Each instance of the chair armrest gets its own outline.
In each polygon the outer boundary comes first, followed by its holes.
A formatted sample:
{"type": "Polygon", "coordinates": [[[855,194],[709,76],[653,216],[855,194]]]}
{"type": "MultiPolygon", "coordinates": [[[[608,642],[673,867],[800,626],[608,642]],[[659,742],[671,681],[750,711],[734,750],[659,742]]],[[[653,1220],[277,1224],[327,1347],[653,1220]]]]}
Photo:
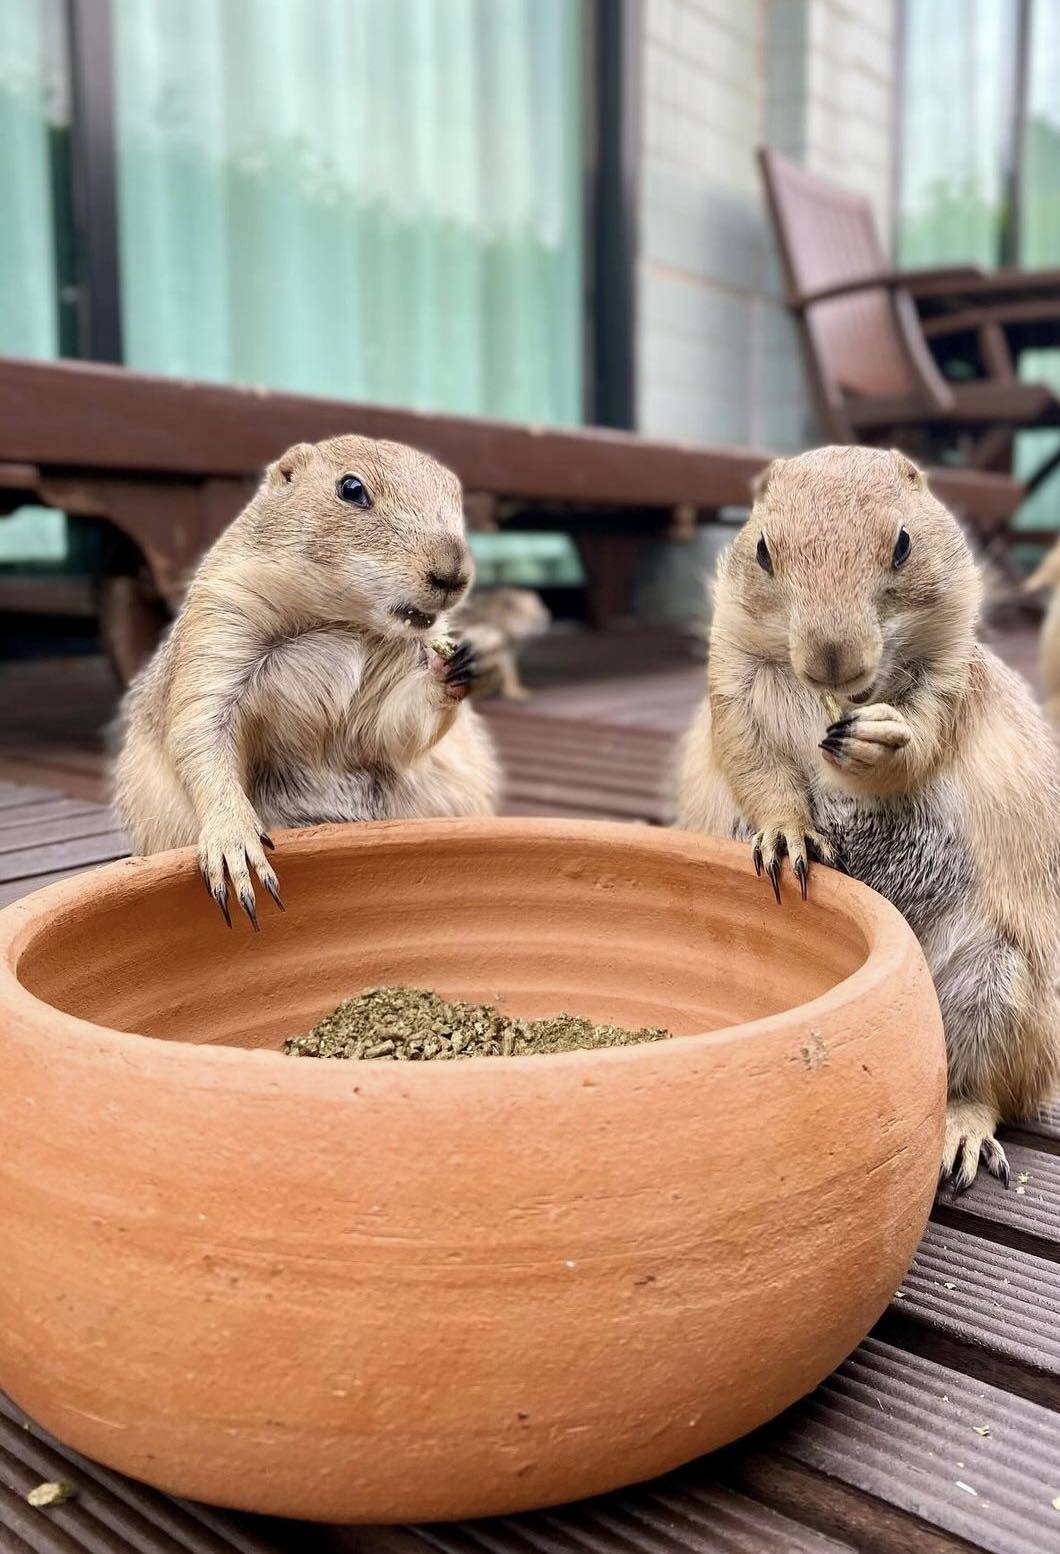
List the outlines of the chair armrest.
{"type": "Polygon", "coordinates": [[[800,312],[821,302],[857,295],[866,291],[883,289],[890,292],[905,290],[916,296],[959,290],[961,283],[983,279],[984,272],[978,267],[969,265],[902,271],[884,271],[872,272],[833,283],[808,293],[789,293],[785,302],[793,311],[800,312]]]}

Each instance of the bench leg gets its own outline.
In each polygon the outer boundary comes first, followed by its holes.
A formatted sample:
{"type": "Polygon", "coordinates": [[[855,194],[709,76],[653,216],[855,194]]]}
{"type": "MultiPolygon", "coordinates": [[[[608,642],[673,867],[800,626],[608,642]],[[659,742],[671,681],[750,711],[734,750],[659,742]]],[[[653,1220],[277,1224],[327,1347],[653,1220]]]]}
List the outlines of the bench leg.
{"type": "Polygon", "coordinates": [[[632,589],[638,566],[650,537],[645,535],[591,533],[574,536],[585,576],[588,622],[595,629],[602,629],[630,612],[632,589]]]}

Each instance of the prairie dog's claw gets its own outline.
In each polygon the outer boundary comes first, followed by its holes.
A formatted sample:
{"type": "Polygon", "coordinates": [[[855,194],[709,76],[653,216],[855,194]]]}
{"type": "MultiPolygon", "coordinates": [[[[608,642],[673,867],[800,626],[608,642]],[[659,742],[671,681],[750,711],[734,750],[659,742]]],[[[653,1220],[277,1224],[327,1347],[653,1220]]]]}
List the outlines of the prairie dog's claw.
{"type": "Polygon", "coordinates": [[[232,924],[228,895],[230,886],[254,930],[258,932],[255,895],[251,871],[279,904],[277,878],[262,849],[267,837],[252,810],[247,817],[226,814],[207,821],[202,828],[199,845],[199,869],[205,884],[230,928],[232,924]]]}
{"type": "Polygon", "coordinates": [[[1009,1167],[1003,1148],[994,1136],[999,1119],[996,1110],[986,1103],[950,1101],[947,1107],[947,1117],[939,1179],[940,1188],[950,1183],[954,1198],[967,1191],[974,1184],[981,1163],[1007,1187],[1009,1182],[1009,1167]]]}
{"type": "Polygon", "coordinates": [[[757,834],[753,841],[752,862],[758,876],[764,872],[770,881],[777,903],[782,904],[780,885],[781,864],[784,857],[788,858],[803,900],[807,899],[811,862],[835,863],[834,854],[830,843],[821,834],[799,822],[763,828],[757,834]]]}
{"type": "Polygon", "coordinates": [[[240,903],[249,920],[254,931],[260,932],[256,914],[256,906],[253,890],[249,888],[245,891],[240,892],[240,903]]]}

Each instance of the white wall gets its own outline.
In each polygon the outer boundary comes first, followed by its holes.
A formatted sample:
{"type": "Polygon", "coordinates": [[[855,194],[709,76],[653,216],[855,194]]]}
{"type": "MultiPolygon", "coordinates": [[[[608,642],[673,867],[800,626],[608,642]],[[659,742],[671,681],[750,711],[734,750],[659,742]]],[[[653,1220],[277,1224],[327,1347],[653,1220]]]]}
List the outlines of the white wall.
{"type": "Polygon", "coordinates": [[[893,87],[896,0],[642,0],[641,161],[636,343],[638,428],[646,433],[710,443],[747,443],[784,451],[814,440],[815,430],[793,328],[779,301],[780,281],[753,151],[764,141],[870,195],[889,244],[894,146],[893,87]]]}

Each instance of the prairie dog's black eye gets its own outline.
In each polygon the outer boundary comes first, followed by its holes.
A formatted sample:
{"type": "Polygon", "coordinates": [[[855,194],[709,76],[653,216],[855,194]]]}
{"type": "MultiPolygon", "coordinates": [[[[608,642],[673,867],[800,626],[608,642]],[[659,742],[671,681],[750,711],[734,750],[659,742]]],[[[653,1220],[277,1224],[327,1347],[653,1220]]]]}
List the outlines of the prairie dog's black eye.
{"type": "Polygon", "coordinates": [[[892,563],[893,568],[897,570],[902,566],[908,557],[911,547],[911,540],[908,532],[904,526],[900,528],[893,552],[892,563]]]}
{"type": "Polygon", "coordinates": [[[760,566],[767,574],[772,575],[774,570],[771,556],[768,547],[765,535],[761,534],[758,540],[756,550],[756,558],[760,566]]]}
{"type": "Polygon", "coordinates": [[[341,500],[361,509],[368,509],[371,505],[371,498],[360,478],[350,473],[340,478],[336,487],[337,493],[341,500]]]}

